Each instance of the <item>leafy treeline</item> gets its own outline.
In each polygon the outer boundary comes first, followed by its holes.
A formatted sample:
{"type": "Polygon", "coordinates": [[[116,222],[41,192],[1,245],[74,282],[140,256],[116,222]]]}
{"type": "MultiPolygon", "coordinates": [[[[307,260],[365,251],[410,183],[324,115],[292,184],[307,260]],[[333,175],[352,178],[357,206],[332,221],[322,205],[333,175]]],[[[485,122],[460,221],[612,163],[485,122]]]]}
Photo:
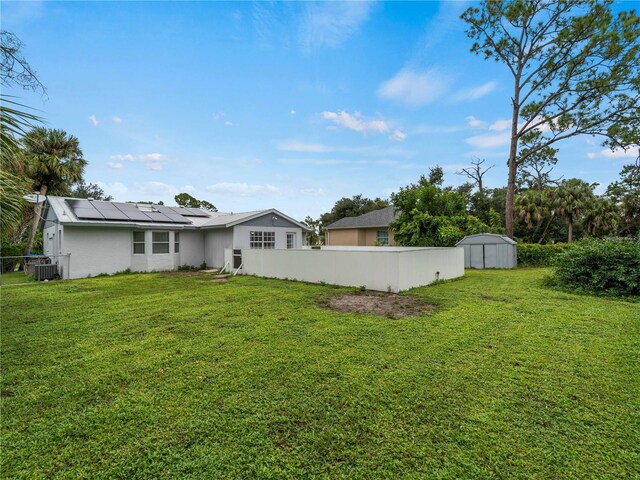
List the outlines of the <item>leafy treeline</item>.
{"type": "Polygon", "coordinates": [[[637,148],[640,129],[640,19],[634,10],[612,12],[612,0],[534,0],[484,0],[479,4],[470,6],[461,17],[466,24],[466,35],[474,41],[470,49],[473,53],[502,65],[512,80],[510,95],[505,97],[511,108],[511,127],[505,216],[507,236],[514,237],[516,216],[514,210],[518,169],[538,157],[548,156],[559,142],[580,135],[589,135],[599,139],[609,148],[637,148]]]}
{"type": "Polygon", "coordinates": [[[359,194],[350,198],[344,197],[338,200],[330,211],[320,215],[318,219],[314,219],[308,215],[303,222],[313,230],[307,234],[307,239],[308,243],[313,244],[324,243],[325,227],[343,218],[357,216],[387,207],[390,204],[388,200],[379,198],[371,199],[367,198],[359,194]]]}
{"type": "MultiPolygon", "coordinates": [[[[593,193],[596,186],[575,178],[557,181],[552,179],[552,164],[542,176],[530,176],[522,165],[516,192],[514,226],[516,240],[526,243],[547,244],[570,242],[577,238],[615,236],[636,237],[640,232],[640,157],[635,163],[627,165],[622,169],[619,180],[610,184],[603,196],[593,193]]],[[[377,198],[373,201],[361,195],[340,199],[331,211],[320,216],[317,220],[307,217],[305,223],[315,229],[313,242],[321,241],[327,225],[347,216],[356,216],[392,204],[397,208],[398,219],[391,227],[397,244],[409,246],[452,246],[465,235],[483,232],[505,233],[504,221],[506,188],[487,188],[477,181],[465,183],[457,187],[443,186],[444,176],[441,168],[435,165],[426,176],[421,176],[418,181],[401,188],[387,200],[377,198]]],[[[467,170],[476,168],[482,161],[474,161],[467,170]]]]}

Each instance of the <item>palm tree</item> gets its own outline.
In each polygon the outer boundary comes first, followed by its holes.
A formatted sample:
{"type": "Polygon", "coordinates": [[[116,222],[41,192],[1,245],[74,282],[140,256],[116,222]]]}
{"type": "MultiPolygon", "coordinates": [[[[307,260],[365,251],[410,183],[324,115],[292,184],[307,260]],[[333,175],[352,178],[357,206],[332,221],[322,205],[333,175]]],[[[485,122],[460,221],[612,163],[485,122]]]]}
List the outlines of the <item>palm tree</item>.
{"type": "Polygon", "coordinates": [[[617,205],[612,200],[604,198],[598,197],[589,209],[585,211],[583,222],[584,222],[586,234],[594,236],[603,235],[616,231],[619,220],[619,214],[617,205]]]}
{"type": "Polygon", "coordinates": [[[555,212],[568,226],[568,237],[567,242],[571,243],[573,239],[573,227],[575,222],[593,202],[595,198],[592,190],[592,186],[581,180],[575,179],[564,180],[554,191],[552,200],[555,212]]]}
{"type": "Polygon", "coordinates": [[[33,128],[33,124],[40,121],[39,117],[30,112],[24,110],[25,106],[14,101],[6,95],[0,94],[0,227],[4,233],[10,230],[22,219],[24,205],[22,196],[29,191],[29,186],[24,177],[24,158],[21,154],[19,143],[16,139],[22,137],[29,128],[33,128]]]}
{"type": "Polygon", "coordinates": [[[537,190],[528,190],[522,194],[517,196],[515,202],[516,210],[520,218],[525,221],[528,229],[532,229],[534,226],[534,220],[536,227],[539,227],[546,212],[547,208],[545,204],[542,192],[537,190]]]}
{"type": "MultiPolygon", "coordinates": [[[[35,190],[39,191],[40,195],[46,196],[52,188],[60,188],[82,180],[83,172],[87,163],[80,148],[78,139],[62,130],[39,127],[30,131],[23,139],[24,149],[27,157],[29,177],[33,180],[35,190]]],[[[34,212],[34,219],[31,232],[25,252],[25,256],[31,252],[42,212],[42,204],[36,204],[34,212]]]]}

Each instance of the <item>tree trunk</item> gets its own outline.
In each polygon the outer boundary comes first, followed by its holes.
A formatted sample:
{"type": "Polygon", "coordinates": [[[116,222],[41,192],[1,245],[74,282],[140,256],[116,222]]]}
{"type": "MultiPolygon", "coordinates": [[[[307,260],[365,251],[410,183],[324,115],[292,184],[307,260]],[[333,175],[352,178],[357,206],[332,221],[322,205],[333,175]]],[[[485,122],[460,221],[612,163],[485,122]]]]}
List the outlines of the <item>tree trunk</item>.
{"type": "Polygon", "coordinates": [[[544,239],[550,226],[552,221],[554,220],[555,214],[556,213],[552,213],[551,216],[551,217],[543,233],[538,242],[538,244],[542,244],[542,242],[544,239]]]}
{"type": "MultiPolygon", "coordinates": [[[[25,256],[30,254],[34,243],[40,221],[40,218],[42,214],[43,203],[37,203],[34,208],[34,216],[31,231],[27,245],[24,252],[25,256]]],[[[40,195],[45,196],[49,187],[45,184],[40,187],[40,195]]]]}
{"type": "Polygon", "coordinates": [[[506,233],[509,238],[513,238],[514,234],[514,206],[517,165],[518,128],[519,108],[519,88],[517,85],[513,101],[513,107],[511,133],[511,139],[508,164],[508,175],[507,190],[505,212],[505,219],[506,233]]]}
{"type": "Polygon", "coordinates": [[[568,230],[568,243],[571,243],[573,238],[573,224],[572,217],[569,217],[568,230]]]}

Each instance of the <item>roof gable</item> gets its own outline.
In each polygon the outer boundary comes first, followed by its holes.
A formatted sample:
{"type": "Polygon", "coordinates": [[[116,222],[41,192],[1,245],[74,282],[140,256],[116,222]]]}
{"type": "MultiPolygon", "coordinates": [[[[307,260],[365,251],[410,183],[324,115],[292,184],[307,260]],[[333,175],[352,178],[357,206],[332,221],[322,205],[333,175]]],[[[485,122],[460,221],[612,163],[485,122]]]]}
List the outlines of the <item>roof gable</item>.
{"type": "Polygon", "coordinates": [[[397,219],[398,214],[396,211],[395,206],[392,205],[385,208],[366,213],[362,215],[354,217],[345,217],[327,226],[326,229],[351,228],[362,228],[387,227],[397,219]]]}
{"type": "MultiPolygon", "coordinates": [[[[275,209],[263,210],[231,214],[221,214],[202,225],[203,228],[228,227],[243,224],[253,224],[251,222],[267,216],[276,217],[275,221],[284,220],[295,227],[300,228],[306,231],[311,230],[307,226],[299,222],[275,209]]],[[[256,225],[260,225],[262,222],[258,221],[256,225]]]]}

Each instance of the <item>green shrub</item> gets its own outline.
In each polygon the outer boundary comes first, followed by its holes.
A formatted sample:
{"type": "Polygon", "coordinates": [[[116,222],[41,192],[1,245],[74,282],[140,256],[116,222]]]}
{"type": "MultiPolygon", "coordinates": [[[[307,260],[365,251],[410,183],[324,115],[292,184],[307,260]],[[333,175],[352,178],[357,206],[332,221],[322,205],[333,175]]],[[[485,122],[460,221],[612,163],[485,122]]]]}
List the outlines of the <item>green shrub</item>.
{"type": "Polygon", "coordinates": [[[552,284],[565,288],[591,293],[595,293],[616,296],[640,296],[640,243],[637,239],[621,238],[602,239],[585,240],[575,243],[571,248],[556,257],[554,272],[550,280],[552,284]]]}
{"type": "Polygon", "coordinates": [[[517,258],[519,266],[531,266],[538,267],[551,266],[554,264],[554,260],[561,254],[573,248],[575,244],[560,243],[556,244],[528,244],[518,243],[517,248],[517,258]]]}
{"type": "Polygon", "coordinates": [[[178,267],[178,271],[197,271],[201,269],[201,267],[197,267],[192,265],[184,264],[178,267]]]}
{"type": "Polygon", "coordinates": [[[2,273],[13,271],[18,262],[22,259],[19,258],[3,258],[6,257],[19,257],[23,255],[25,246],[24,244],[13,244],[5,240],[2,240],[0,246],[0,257],[3,257],[1,264],[2,273]]]}

